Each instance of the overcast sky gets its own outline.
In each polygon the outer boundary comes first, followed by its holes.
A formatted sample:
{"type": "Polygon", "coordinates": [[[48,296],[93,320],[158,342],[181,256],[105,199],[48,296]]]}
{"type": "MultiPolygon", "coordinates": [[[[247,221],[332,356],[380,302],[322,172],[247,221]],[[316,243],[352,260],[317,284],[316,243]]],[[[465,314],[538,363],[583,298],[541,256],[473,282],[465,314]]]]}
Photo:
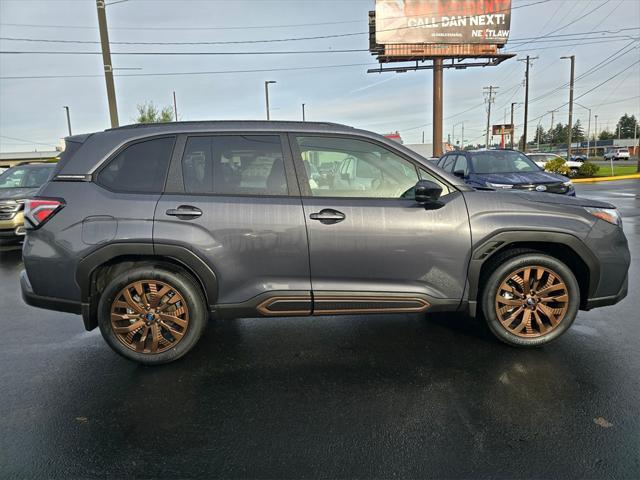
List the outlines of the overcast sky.
{"type": "MultiPolygon", "coordinates": [[[[286,55],[165,56],[113,55],[115,78],[120,124],[132,123],[136,113],[136,105],[150,100],[160,106],[172,104],[172,90],[176,92],[181,120],[222,119],[265,119],[264,80],[275,80],[278,84],[270,86],[272,119],[301,120],[301,103],[307,103],[307,120],[339,122],[383,133],[399,130],[406,144],[421,142],[423,129],[428,143],[431,139],[431,71],[367,74],[366,70],[375,66],[375,58],[365,51],[286,55]],[[121,76],[157,73],[279,69],[323,66],[327,68],[265,72],[159,76],[121,76]]],[[[513,0],[511,34],[508,48],[521,56],[538,56],[531,69],[529,127],[530,137],[539,121],[548,129],[552,121],[549,112],[568,101],[568,88],[558,88],[569,80],[569,62],[558,57],[576,54],[576,76],[583,75],[602,62],[610,62],[576,82],[576,98],[609,78],[613,79],[577,100],[598,115],[598,128],[613,128],[622,113],[640,115],[640,63],[627,67],[640,60],[640,0],[552,0],[528,6],[542,0],[513,0]],[[557,30],[553,35],[610,30],[614,32],[578,36],[564,42],[538,37],[557,30]],[[537,37],[527,45],[516,40],[537,37]]],[[[325,39],[232,45],[123,45],[115,42],[203,42],[278,39],[367,32],[367,12],[374,8],[374,0],[208,0],[127,0],[106,7],[113,52],[245,52],[266,51],[368,49],[367,34],[325,39]]],[[[0,54],[0,149],[4,151],[49,150],[67,131],[63,104],[70,107],[74,134],[95,131],[110,127],[101,55],[0,54]],[[87,75],[80,78],[6,79],[10,77],[56,76],[87,75]]],[[[482,142],[486,117],[482,87],[499,86],[491,123],[501,123],[511,102],[524,101],[524,63],[511,59],[496,67],[445,71],[444,133],[451,133],[453,125],[464,121],[466,143],[482,142]]],[[[0,37],[98,42],[97,15],[94,0],[0,0],[0,37]]],[[[100,51],[100,44],[50,43],[1,39],[1,51],[100,51]]],[[[574,113],[587,127],[588,113],[578,105],[574,113]]],[[[555,112],[555,121],[567,122],[567,106],[555,112]]],[[[515,119],[519,136],[521,132],[522,107],[518,107],[515,119]]],[[[456,125],[456,137],[460,137],[461,125],[456,125]]]]}

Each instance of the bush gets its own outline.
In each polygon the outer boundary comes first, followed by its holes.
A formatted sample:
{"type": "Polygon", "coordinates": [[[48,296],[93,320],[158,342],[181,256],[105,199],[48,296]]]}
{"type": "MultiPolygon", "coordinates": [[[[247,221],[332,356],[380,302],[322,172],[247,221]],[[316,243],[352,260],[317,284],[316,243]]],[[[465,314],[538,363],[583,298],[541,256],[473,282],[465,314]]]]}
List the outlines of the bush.
{"type": "Polygon", "coordinates": [[[570,175],[571,171],[567,165],[565,160],[559,157],[549,160],[545,165],[544,170],[548,172],[555,173],[567,176],[570,175]]]}
{"type": "Polygon", "coordinates": [[[577,175],[581,177],[592,177],[596,175],[599,170],[599,166],[593,163],[586,161],[579,167],[577,175]]]}

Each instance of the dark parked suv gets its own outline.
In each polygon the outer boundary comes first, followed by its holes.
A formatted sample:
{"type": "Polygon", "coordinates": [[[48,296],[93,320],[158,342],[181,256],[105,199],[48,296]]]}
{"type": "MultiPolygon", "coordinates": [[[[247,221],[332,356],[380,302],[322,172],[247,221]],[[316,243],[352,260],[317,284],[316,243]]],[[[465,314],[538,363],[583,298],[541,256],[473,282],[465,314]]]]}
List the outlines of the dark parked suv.
{"type": "Polygon", "coordinates": [[[70,136],[54,176],[25,207],[28,230],[23,249],[25,269],[21,276],[23,297],[29,305],[81,314],[88,331],[98,326],[109,345],[123,356],[147,364],[165,363],[186,354],[199,339],[211,314],[219,318],[298,316],[367,313],[463,311],[484,316],[492,332],[504,342],[519,346],[535,346],[554,340],[569,328],[579,310],[614,304],[626,296],[630,257],[619,214],[611,204],[544,193],[476,190],[459,178],[429,165],[414,152],[379,135],[335,124],[303,122],[184,122],[116,128],[95,134],[70,136]]]}

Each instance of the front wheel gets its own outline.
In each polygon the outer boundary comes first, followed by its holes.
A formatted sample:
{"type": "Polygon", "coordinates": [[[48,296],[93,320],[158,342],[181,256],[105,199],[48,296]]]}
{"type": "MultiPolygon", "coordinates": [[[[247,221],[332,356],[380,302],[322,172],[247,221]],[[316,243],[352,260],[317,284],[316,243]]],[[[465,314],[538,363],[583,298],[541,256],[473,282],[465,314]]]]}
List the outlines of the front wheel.
{"type": "Polygon", "coordinates": [[[98,306],[98,322],[103,337],[113,350],[130,360],[149,365],[167,363],[180,358],[193,348],[203,333],[208,316],[205,302],[201,289],[189,275],[168,269],[144,265],[118,275],[110,281],[104,290],[98,306]]]}
{"type": "Polygon", "coordinates": [[[499,264],[490,276],[483,292],[482,305],[488,327],[497,338],[510,345],[524,347],[533,347],[548,343],[556,339],[570,327],[576,317],[580,301],[579,287],[574,275],[566,265],[555,258],[547,255],[535,253],[527,253],[509,259],[499,264]]]}

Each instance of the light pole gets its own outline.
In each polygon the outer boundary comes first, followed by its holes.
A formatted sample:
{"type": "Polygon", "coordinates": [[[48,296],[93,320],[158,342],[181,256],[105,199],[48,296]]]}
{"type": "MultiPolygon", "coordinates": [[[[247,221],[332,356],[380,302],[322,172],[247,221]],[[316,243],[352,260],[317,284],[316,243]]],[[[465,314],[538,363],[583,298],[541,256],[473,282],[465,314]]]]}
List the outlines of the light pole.
{"type": "Polygon", "coordinates": [[[594,135],[594,139],[595,151],[596,155],[598,154],[597,150],[598,132],[597,123],[598,119],[598,115],[596,114],[594,115],[595,121],[594,135]]]}
{"type": "Polygon", "coordinates": [[[572,122],[573,118],[573,111],[574,83],[575,61],[575,54],[570,56],[564,56],[559,58],[564,59],[570,59],[571,63],[570,76],[570,89],[569,108],[568,131],[567,161],[570,161],[572,152],[572,130],[573,126],[572,122]]]}
{"type": "Polygon", "coordinates": [[[303,122],[306,121],[305,110],[305,105],[307,104],[303,103],[302,104],[302,120],[303,122]]]}
{"type": "Polygon", "coordinates": [[[67,106],[63,106],[63,107],[66,111],[66,115],[68,127],[68,130],[69,136],[72,136],[72,132],[70,118],[70,114],[69,107],[67,106]]]}
{"type": "Polygon", "coordinates": [[[589,157],[590,149],[590,133],[591,113],[591,109],[577,102],[573,102],[577,105],[587,110],[589,114],[588,120],[587,141],[587,158],[589,157]]]}
{"type": "Polygon", "coordinates": [[[278,82],[274,81],[266,81],[264,82],[265,86],[265,91],[266,111],[266,116],[267,120],[270,120],[270,116],[269,97],[269,84],[274,84],[278,82]]]}
{"type": "Polygon", "coordinates": [[[455,134],[455,130],[456,126],[461,125],[462,127],[462,131],[461,144],[460,148],[463,149],[464,149],[464,121],[460,121],[462,122],[455,123],[452,128],[452,132],[454,143],[456,142],[455,134]]]}

